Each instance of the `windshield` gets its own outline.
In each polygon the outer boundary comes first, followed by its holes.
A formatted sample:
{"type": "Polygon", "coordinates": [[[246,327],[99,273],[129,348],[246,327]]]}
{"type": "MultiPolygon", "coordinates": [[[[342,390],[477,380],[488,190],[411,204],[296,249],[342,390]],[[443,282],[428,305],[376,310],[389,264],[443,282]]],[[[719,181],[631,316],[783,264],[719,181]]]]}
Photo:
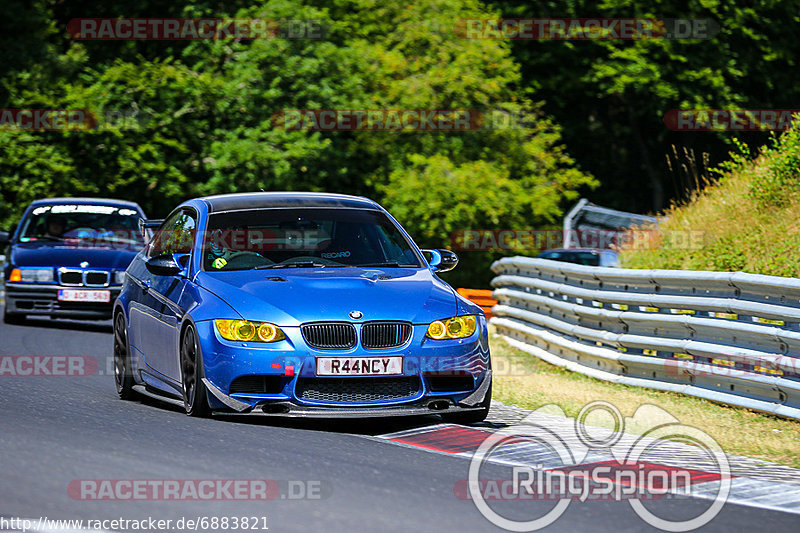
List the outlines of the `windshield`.
{"type": "Polygon", "coordinates": [[[550,251],[541,253],[538,257],[540,258],[573,263],[589,266],[600,266],[600,256],[596,252],[578,251],[550,251]]]}
{"type": "Polygon", "coordinates": [[[377,266],[396,267],[422,267],[420,260],[400,231],[384,213],[375,210],[307,208],[303,209],[263,209],[214,214],[210,216],[203,246],[203,269],[211,271],[308,267],[377,266]]]}
{"type": "Polygon", "coordinates": [[[19,238],[19,242],[47,241],[60,242],[74,242],[84,245],[101,247],[120,243],[126,245],[144,245],[143,239],[138,228],[140,214],[137,210],[112,206],[68,204],[35,207],[23,223],[19,238]]]}

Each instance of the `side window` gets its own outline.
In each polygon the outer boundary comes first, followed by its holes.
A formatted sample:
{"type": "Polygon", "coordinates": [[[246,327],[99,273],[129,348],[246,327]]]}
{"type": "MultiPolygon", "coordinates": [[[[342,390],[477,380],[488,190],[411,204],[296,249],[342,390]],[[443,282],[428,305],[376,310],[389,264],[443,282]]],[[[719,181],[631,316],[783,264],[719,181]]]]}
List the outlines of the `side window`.
{"type": "Polygon", "coordinates": [[[196,220],[194,214],[188,211],[179,211],[165,221],[163,225],[157,231],[156,235],[152,242],[148,256],[153,257],[166,254],[185,253],[191,253],[194,240],[196,225],[196,220]]]}

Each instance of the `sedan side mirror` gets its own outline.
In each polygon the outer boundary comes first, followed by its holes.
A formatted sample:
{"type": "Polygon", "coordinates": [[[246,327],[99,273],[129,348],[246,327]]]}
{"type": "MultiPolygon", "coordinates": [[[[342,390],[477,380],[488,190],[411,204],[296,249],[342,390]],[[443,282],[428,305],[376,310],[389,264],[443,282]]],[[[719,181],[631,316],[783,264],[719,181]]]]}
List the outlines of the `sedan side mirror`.
{"type": "Polygon", "coordinates": [[[6,232],[0,232],[0,246],[6,246],[10,241],[10,234],[6,232]]]}
{"type": "Polygon", "coordinates": [[[172,254],[165,254],[153,257],[147,260],[145,264],[148,271],[157,276],[173,276],[179,274],[183,269],[174,258],[172,254]]]}
{"type": "Polygon", "coordinates": [[[426,256],[431,267],[433,267],[436,272],[444,272],[452,270],[457,266],[459,259],[455,253],[446,249],[427,249],[422,251],[426,256]],[[428,259],[428,255],[431,255],[430,259],[428,259]]]}

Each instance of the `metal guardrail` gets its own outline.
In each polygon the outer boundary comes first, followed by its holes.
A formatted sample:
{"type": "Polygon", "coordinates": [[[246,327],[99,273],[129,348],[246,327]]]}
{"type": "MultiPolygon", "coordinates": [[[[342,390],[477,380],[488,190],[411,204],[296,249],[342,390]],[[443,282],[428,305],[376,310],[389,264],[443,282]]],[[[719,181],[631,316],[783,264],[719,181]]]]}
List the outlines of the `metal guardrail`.
{"type": "Polygon", "coordinates": [[[800,420],[800,279],[742,273],[627,269],[594,267],[523,257],[510,257],[494,262],[493,296],[498,300],[491,323],[512,345],[559,366],[608,381],[672,391],[800,420]]]}
{"type": "Polygon", "coordinates": [[[5,282],[4,278],[5,256],[0,254],[0,304],[4,303],[5,282]]]}

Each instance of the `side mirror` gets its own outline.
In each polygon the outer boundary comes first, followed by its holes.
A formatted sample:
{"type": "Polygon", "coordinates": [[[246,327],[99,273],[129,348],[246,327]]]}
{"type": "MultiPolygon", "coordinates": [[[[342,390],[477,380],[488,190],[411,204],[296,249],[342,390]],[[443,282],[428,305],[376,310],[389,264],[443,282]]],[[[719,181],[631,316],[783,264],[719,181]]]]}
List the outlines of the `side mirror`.
{"type": "Polygon", "coordinates": [[[430,266],[433,267],[436,272],[445,272],[454,269],[457,265],[459,260],[455,253],[446,249],[427,249],[421,251],[425,254],[430,266]],[[427,258],[429,254],[431,258],[427,258]]]}
{"type": "Polygon", "coordinates": [[[165,254],[149,258],[145,264],[148,271],[157,276],[174,276],[180,273],[183,269],[175,259],[172,254],[165,254]]]}
{"type": "Polygon", "coordinates": [[[6,246],[10,241],[10,234],[6,232],[0,232],[0,246],[6,246]]]}

